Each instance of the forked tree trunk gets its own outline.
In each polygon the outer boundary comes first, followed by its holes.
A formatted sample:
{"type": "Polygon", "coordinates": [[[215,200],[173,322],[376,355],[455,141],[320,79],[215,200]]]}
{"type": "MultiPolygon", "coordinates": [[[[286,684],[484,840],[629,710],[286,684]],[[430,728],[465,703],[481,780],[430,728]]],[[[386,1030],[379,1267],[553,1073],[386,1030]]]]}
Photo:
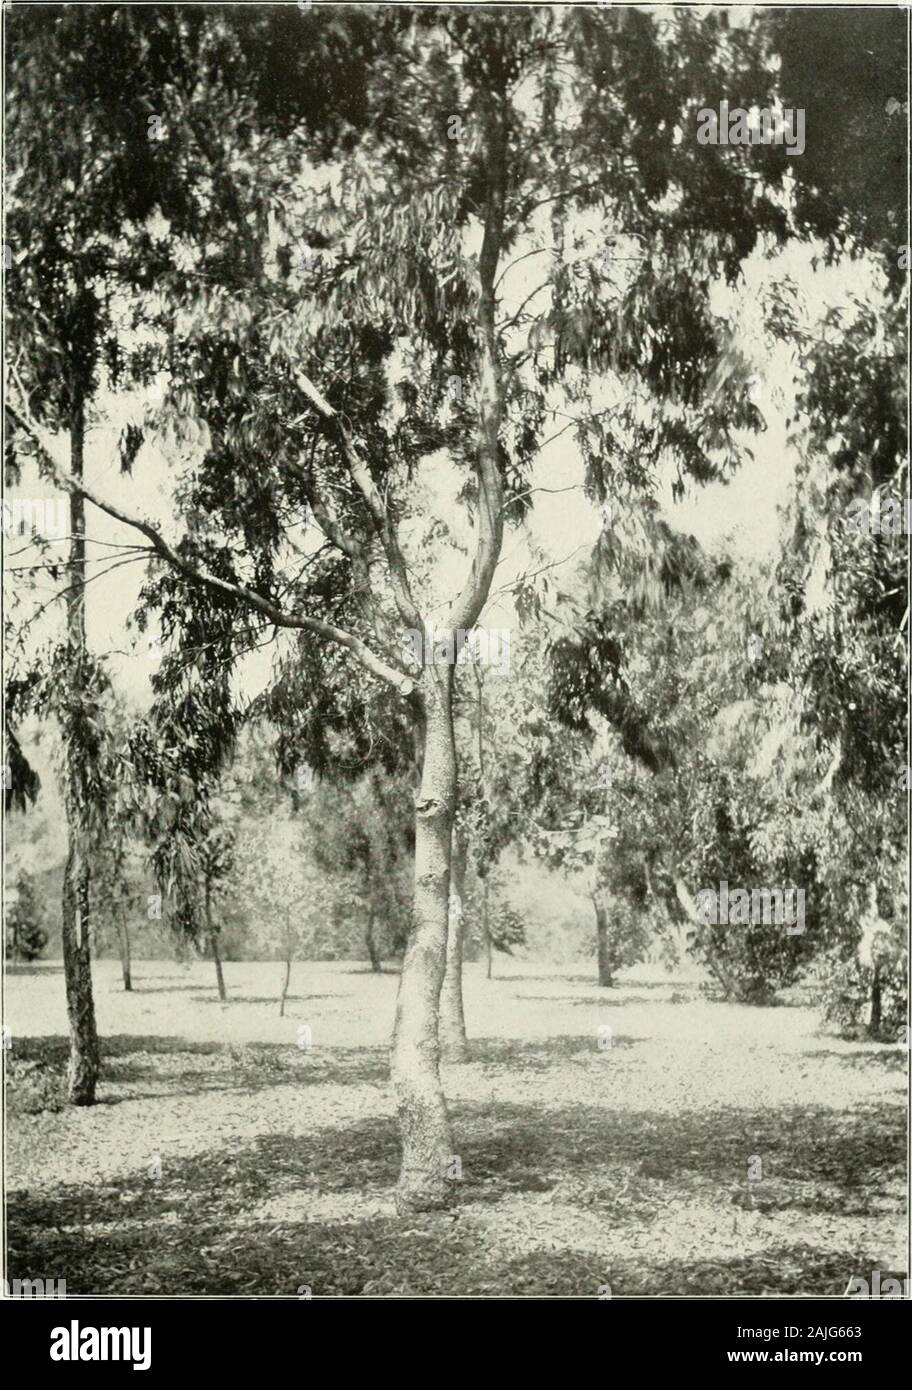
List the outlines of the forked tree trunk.
{"type": "Polygon", "coordinates": [[[131,946],[128,922],[125,915],[121,915],[119,935],[123,983],[125,992],[132,992],[131,967],[131,946]]]}
{"type": "Polygon", "coordinates": [[[205,885],[204,895],[205,909],[205,918],[207,934],[215,964],[218,991],[220,1002],[227,1002],[227,996],[223,973],[219,947],[219,931],[213,922],[211,906],[211,884],[207,878],[205,885]]]}
{"type": "Polygon", "coordinates": [[[284,1017],[284,1011],[290,983],[291,968],[292,964],[291,954],[287,954],[285,961],[285,968],[279,1006],[279,1013],[280,1017],[284,1017]]]}
{"type": "Polygon", "coordinates": [[[365,932],[365,944],[372,972],[377,973],[382,973],[382,961],[377,946],[374,932],[375,912],[372,906],[369,910],[365,932]]]}
{"type": "Polygon", "coordinates": [[[412,927],[404,954],[398,993],[391,1066],[402,1147],[402,1162],[396,1200],[401,1212],[428,1210],[445,1206],[449,1198],[447,1172],[453,1156],[450,1126],[440,1082],[438,1028],[440,993],[446,965],[451,829],[455,803],[456,766],[452,714],[452,665],[429,665],[422,676],[424,740],[420,789],[416,798],[414,903],[412,927]]]}
{"type": "MultiPolygon", "coordinates": [[[[80,782],[81,745],[78,708],[82,698],[87,654],[85,620],[85,504],[81,494],[70,493],[70,526],[69,585],[66,597],[69,674],[72,710],[70,727],[64,730],[66,753],[68,844],[62,895],[62,947],[70,1041],[68,1076],[68,1100],[75,1105],[94,1104],[99,1068],[99,1053],[93,997],[89,935],[90,877],[80,805],[75,791],[80,782]]],[[[74,404],[70,432],[71,474],[80,479],[83,473],[84,413],[81,399],[74,404]]]]}
{"type": "Polygon", "coordinates": [[[607,910],[597,898],[593,897],[596,919],[597,941],[598,984],[602,987],[612,987],[614,983],[613,977],[614,967],[611,949],[609,920],[607,910]]]}
{"type": "Polygon", "coordinates": [[[463,906],[468,847],[465,837],[454,827],[452,840],[446,966],[440,1001],[439,1037],[443,1059],[448,1062],[460,1062],[468,1060],[469,1054],[465,1025],[462,978],[464,917],[463,906]]]}

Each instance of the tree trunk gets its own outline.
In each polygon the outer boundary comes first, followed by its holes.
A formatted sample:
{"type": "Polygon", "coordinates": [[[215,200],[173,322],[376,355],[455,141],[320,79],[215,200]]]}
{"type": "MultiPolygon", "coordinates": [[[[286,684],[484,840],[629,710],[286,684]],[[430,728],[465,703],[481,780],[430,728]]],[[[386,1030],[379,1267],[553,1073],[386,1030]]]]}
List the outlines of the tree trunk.
{"type": "Polygon", "coordinates": [[[489,982],[492,978],[492,942],[489,921],[489,888],[487,876],[483,879],[482,900],[482,914],[483,934],[486,962],[486,978],[489,982]]]}
{"type": "MultiPolygon", "coordinates": [[[[480,783],[483,791],[485,787],[484,724],[484,684],[480,666],[475,666],[474,669],[478,693],[477,751],[480,783]]],[[[486,962],[486,979],[490,981],[492,977],[492,947],[489,923],[489,896],[486,864],[482,881],[482,931],[486,962]]]]}
{"type": "Polygon", "coordinates": [[[440,993],[446,966],[451,831],[455,802],[456,767],[452,715],[453,666],[430,664],[422,675],[424,734],[421,783],[416,799],[414,904],[413,921],[401,968],[391,1062],[391,1069],[402,1147],[402,1162],[396,1200],[401,1213],[444,1207],[448,1200],[447,1171],[453,1156],[449,1121],[440,1082],[438,1028],[440,993]]]}
{"type": "Polygon", "coordinates": [[[859,964],[872,970],[869,1016],[867,1024],[868,1037],[877,1038],[882,1030],[882,986],[881,963],[878,957],[879,947],[878,934],[888,928],[879,911],[876,879],[868,884],[864,911],[861,920],[861,937],[857,950],[859,964]]]}
{"type": "Polygon", "coordinates": [[[614,983],[613,976],[614,969],[611,950],[610,933],[607,911],[597,898],[593,897],[596,918],[597,942],[598,982],[600,986],[612,987],[614,983]]]}
{"type": "Polygon", "coordinates": [[[464,836],[454,827],[452,839],[446,966],[440,999],[440,1042],[443,1059],[448,1062],[468,1061],[469,1051],[465,1027],[462,976],[464,915],[463,911],[465,878],[468,850],[468,845],[464,836]]]}
{"type": "Polygon", "coordinates": [[[871,991],[870,1014],[868,1028],[868,1033],[871,1038],[876,1039],[880,1036],[882,1029],[882,991],[880,963],[876,962],[873,968],[871,991]]]}
{"type": "Polygon", "coordinates": [[[222,1003],[227,1002],[227,997],[218,942],[219,933],[218,928],[214,926],[211,908],[211,883],[207,878],[204,893],[206,930],[215,964],[219,998],[222,1003]]]}
{"type": "Polygon", "coordinates": [[[285,1005],[289,989],[292,961],[290,952],[286,957],[284,978],[281,992],[279,1012],[280,1017],[284,1017],[285,1005]]]}
{"type": "MultiPolygon", "coordinates": [[[[70,1040],[68,1079],[68,1100],[75,1105],[93,1104],[100,1065],[93,996],[89,937],[90,881],[80,792],[82,747],[80,711],[87,654],[85,620],[85,504],[81,494],[70,493],[70,527],[69,584],[66,599],[71,714],[69,726],[64,731],[66,755],[68,851],[65,865],[62,898],[62,946],[70,1040]]],[[[76,478],[83,477],[84,411],[81,398],[77,397],[73,407],[70,431],[70,471],[76,478]]]]}
{"type": "MultiPolygon", "coordinates": [[[[416,804],[414,917],[401,971],[391,1069],[403,1149],[397,1199],[401,1212],[434,1208],[446,1204],[452,1147],[449,1122],[439,1078],[439,1000],[446,967],[451,838],[456,796],[456,766],[452,704],[454,669],[449,662],[439,666],[432,660],[421,673],[421,693],[424,733],[421,786],[416,804]]],[[[499,432],[503,417],[505,391],[500,369],[496,296],[497,270],[503,239],[508,131],[502,108],[493,100],[484,113],[481,162],[486,174],[484,229],[478,261],[479,277],[478,324],[480,332],[479,395],[477,546],[470,574],[447,619],[452,629],[470,631],[481,614],[500,555],[504,513],[499,432]]]]}
{"type": "MultiPolygon", "coordinates": [[[[687,930],[682,923],[676,921],[664,896],[658,890],[653,879],[650,859],[648,855],[643,860],[646,885],[648,894],[653,903],[660,920],[660,930],[670,944],[678,965],[682,964],[686,961],[688,950],[687,930]]],[[[696,909],[691,898],[691,908],[696,909]]],[[[678,893],[679,903],[683,901],[678,893]]]]}
{"type": "Polygon", "coordinates": [[[75,1105],[89,1105],[94,1103],[99,1069],[99,1052],[95,1018],[89,948],[89,867],[71,838],[64,872],[62,941],[67,1007],[70,1032],[70,1053],[68,1073],[68,1100],[75,1105]]]}
{"type": "Polygon", "coordinates": [[[132,992],[131,967],[131,946],[128,921],[123,914],[120,920],[120,929],[119,933],[123,982],[125,992],[132,992]]]}
{"type": "Polygon", "coordinates": [[[222,1003],[227,1002],[227,994],[224,979],[222,965],[219,948],[218,931],[213,931],[209,938],[216,971],[216,975],[219,998],[222,1003]]]}
{"type": "Polygon", "coordinates": [[[382,964],[374,933],[375,912],[372,906],[369,910],[365,933],[365,943],[372,972],[377,973],[382,973],[382,964]]]}

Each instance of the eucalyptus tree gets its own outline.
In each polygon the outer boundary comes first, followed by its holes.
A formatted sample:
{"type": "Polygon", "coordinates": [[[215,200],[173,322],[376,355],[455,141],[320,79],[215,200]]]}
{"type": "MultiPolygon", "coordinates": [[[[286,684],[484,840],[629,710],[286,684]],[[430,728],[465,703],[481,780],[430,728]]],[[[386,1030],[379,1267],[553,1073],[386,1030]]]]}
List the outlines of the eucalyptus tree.
{"type": "Polygon", "coordinates": [[[565,876],[582,892],[594,911],[594,945],[599,985],[610,987],[619,968],[641,958],[647,943],[642,917],[632,908],[641,906],[645,893],[641,828],[634,828],[630,793],[635,782],[652,778],[659,763],[647,739],[649,720],[637,706],[625,678],[617,630],[605,631],[594,617],[576,612],[576,627],[565,610],[561,623],[544,624],[518,643],[516,671],[509,688],[497,700],[490,721],[489,739],[498,752],[486,790],[484,851],[491,867],[510,842],[565,876]],[[639,744],[632,744],[629,733],[635,717],[642,732],[639,744]],[[640,756],[635,763],[626,754],[635,746],[640,756]],[[592,674],[591,686],[581,668],[585,665],[592,674]]]}
{"type": "Polygon", "coordinates": [[[330,888],[324,876],[315,870],[313,861],[302,852],[306,837],[305,826],[300,817],[294,817],[287,803],[267,818],[238,827],[231,891],[244,906],[248,921],[249,939],[254,946],[256,958],[277,958],[283,965],[278,1001],[280,1017],[284,1015],[294,961],[313,944],[317,923],[326,916],[330,898],[330,888]]]}
{"type": "MultiPolygon", "coordinates": [[[[69,1098],[75,1104],[93,1103],[99,1066],[90,963],[90,826],[103,818],[108,791],[98,773],[101,735],[96,718],[107,679],[86,643],[87,543],[85,497],[78,485],[84,474],[87,424],[102,374],[115,381],[147,376],[151,363],[146,349],[128,345],[128,326],[119,319],[113,288],[148,284],[156,269],[154,246],[143,226],[153,209],[180,210],[187,202],[165,150],[149,139],[147,92],[162,83],[176,56],[167,25],[136,22],[121,5],[105,15],[96,10],[24,8],[6,16],[7,106],[6,312],[8,354],[31,415],[43,428],[66,436],[69,504],[68,559],[62,564],[47,536],[38,542],[39,563],[28,570],[54,582],[66,609],[66,641],[41,664],[25,642],[15,650],[26,672],[39,677],[31,686],[31,708],[58,718],[66,751],[64,780],[69,839],[62,894],[62,942],[70,1033],[69,1098]],[[133,224],[138,233],[125,239],[123,226],[133,224]]],[[[34,438],[15,416],[7,441],[7,471],[18,479],[34,451],[34,438]]],[[[18,659],[12,667],[22,686],[18,659]]]]}
{"type": "Polygon", "coordinates": [[[821,13],[799,9],[770,16],[782,57],[783,100],[800,99],[822,134],[796,173],[796,217],[824,241],[826,257],[852,256],[858,272],[852,293],[830,307],[819,323],[809,322],[798,295],[789,297],[780,335],[797,349],[797,388],[791,438],[802,458],[788,515],[792,534],[777,574],[781,640],[792,654],[788,672],[812,751],[802,770],[826,794],[817,816],[829,926],[824,977],[829,1007],[843,1024],[861,1025],[895,1038],[907,1009],[907,718],[909,618],[908,561],[908,342],[910,239],[906,193],[909,172],[907,15],[888,9],[821,13]],[[853,119],[833,124],[827,117],[838,101],[853,119]]]}
{"type": "Polygon", "coordinates": [[[905,1018],[907,1002],[908,723],[909,619],[908,556],[908,291],[876,274],[866,295],[829,311],[813,331],[795,322],[801,372],[792,432],[802,460],[789,513],[791,542],[776,572],[780,640],[791,656],[786,677],[795,693],[810,750],[792,780],[813,778],[824,795],[816,814],[829,923],[823,974],[828,1010],[843,1024],[895,1039],[905,1018]]]}
{"type": "Polygon", "coordinates": [[[507,525],[520,524],[530,504],[532,472],[551,430],[569,414],[592,496],[635,511],[647,503],[655,468],[672,454],[683,474],[706,480],[740,460],[734,432],[756,419],[741,377],[715,371],[728,330],[709,305],[716,277],[732,279],[761,238],[787,234],[783,200],[768,193],[786,174],[784,150],[702,146],[695,139],[696,111],[733,88],[764,105],[774,84],[753,20],[733,31],[722,13],[559,8],[496,10],[434,7],[356,11],[209,11],[199,22],[207,61],[190,79],[180,56],[163,87],[174,177],[193,198],[206,235],[183,236],[175,221],[164,239],[174,261],[155,287],[176,308],[166,334],[173,385],[161,417],[200,445],[175,494],[182,538],[75,473],[48,419],[37,417],[25,388],[14,391],[17,420],[37,438],[60,484],[133,529],[154,559],[154,595],[176,624],[207,625],[220,636],[282,629],[298,635],[301,664],[354,663],[398,702],[416,730],[422,765],[416,796],[413,920],[401,976],[391,1068],[403,1149],[398,1201],[407,1210],[447,1202],[453,1143],[439,1076],[438,1002],[445,969],[456,764],[452,721],[453,659],[484,611],[507,525]],[[460,587],[442,562],[424,585],[413,559],[444,462],[474,526],[474,548],[460,587]],[[542,266],[531,286],[522,269],[542,266]]]}

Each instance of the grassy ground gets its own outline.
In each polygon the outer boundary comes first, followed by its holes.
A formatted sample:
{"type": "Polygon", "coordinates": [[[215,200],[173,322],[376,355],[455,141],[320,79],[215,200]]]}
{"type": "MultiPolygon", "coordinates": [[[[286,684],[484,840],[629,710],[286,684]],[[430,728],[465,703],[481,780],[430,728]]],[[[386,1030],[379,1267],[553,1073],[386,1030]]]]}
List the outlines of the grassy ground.
{"type": "Polygon", "coordinates": [[[600,990],[583,969],[561,970],[510,962],[492,983],[469,965],[465,999],[474,1060],[444,1071],[461,1171],[452,1213],[397,1219],[392,1200],[398,1157],[385,1059],[397,981],[345,963],[296,965],[285,1019],[278,1018],[279,964],[227,964],[230,1004],[218,1003],[209,964],[135,963],[133,995],[122,993],[116,962],[96,963],[97,1012],[106,1060],[98,1105],[89,1110],[57,1109],[66,1050],[63,982],[59,964],[25,968],[6,977],[6,1016],[14,1037],[7,1061],[8,1277],[65,1278],[70,1294],[110,1293],[353,1294],[596,1294],[607,1283],[614,1294],[842,1294],[852,1276],[905,1275],[905,1053],[889,1046],[845,1044],[819,1032],[815,1012],[801,1007],[760,1009],[706,1002],[694,982],[641,968],[612,991],[600,990]]]}

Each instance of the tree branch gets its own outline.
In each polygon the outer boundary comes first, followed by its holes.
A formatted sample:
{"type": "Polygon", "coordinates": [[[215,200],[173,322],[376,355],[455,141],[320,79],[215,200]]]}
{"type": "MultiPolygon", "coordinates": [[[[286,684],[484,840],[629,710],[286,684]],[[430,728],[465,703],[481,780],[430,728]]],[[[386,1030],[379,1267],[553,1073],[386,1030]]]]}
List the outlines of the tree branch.
{"type": "Polygon", "coordinates": [[[16,405],[7,398],[7,406],[29,433],[36,439],[49,461],[57,483],[69,493],[82,496],[101,511],[145,536],[157,554],[186,578],[239,601],[258,612],[277,626],[308,631],[349,650],[369,672],[395,687],[403,694],[410,694],[415,683],[409,677],[377,657],[360,638],[327,622],[306,615],[286,613],[270,599],[243,585],[222,578],[188,561],[173,548],[152,523],[108,502],[82,479],[77,479],[70,473],[65,460],[65,453],[52,434],[34,418],[27,404],[27,393],[16,369],[10,368],[21,399],[16,405]]]}
{"type": "Polygon", "coordinates": [[[504,407],[504,391],[498,355],[495,285],[504,236],[506,182],[507,130],[503,112],[489,107],[485,124],[487,187],[483,238],[479,261],[480,288],[478,318],[481,340],[479,407],[479,430],[475,469],[479,487],[479,521],[477,545],[470,572],[462,591],[451,610],[448,621],[452,629],[472,629],[486,601],[497,564],[503,537],[503,488],[499,458],[499,435],[504,407]]]}
{"type": "Polygon", "coordinates": [[[328,427],[328,432],[338,446],[350,473],[366,501],[372,520],[384,547],[397,606],[403,619],[419,631],[424,632],[423,621],[410,589],[407,566],[399,544],[394,521],[371,475],[366,462],[338,413],[303,372],[298,369],[295,379],[299,388],[315,408],[328,427]]]}

